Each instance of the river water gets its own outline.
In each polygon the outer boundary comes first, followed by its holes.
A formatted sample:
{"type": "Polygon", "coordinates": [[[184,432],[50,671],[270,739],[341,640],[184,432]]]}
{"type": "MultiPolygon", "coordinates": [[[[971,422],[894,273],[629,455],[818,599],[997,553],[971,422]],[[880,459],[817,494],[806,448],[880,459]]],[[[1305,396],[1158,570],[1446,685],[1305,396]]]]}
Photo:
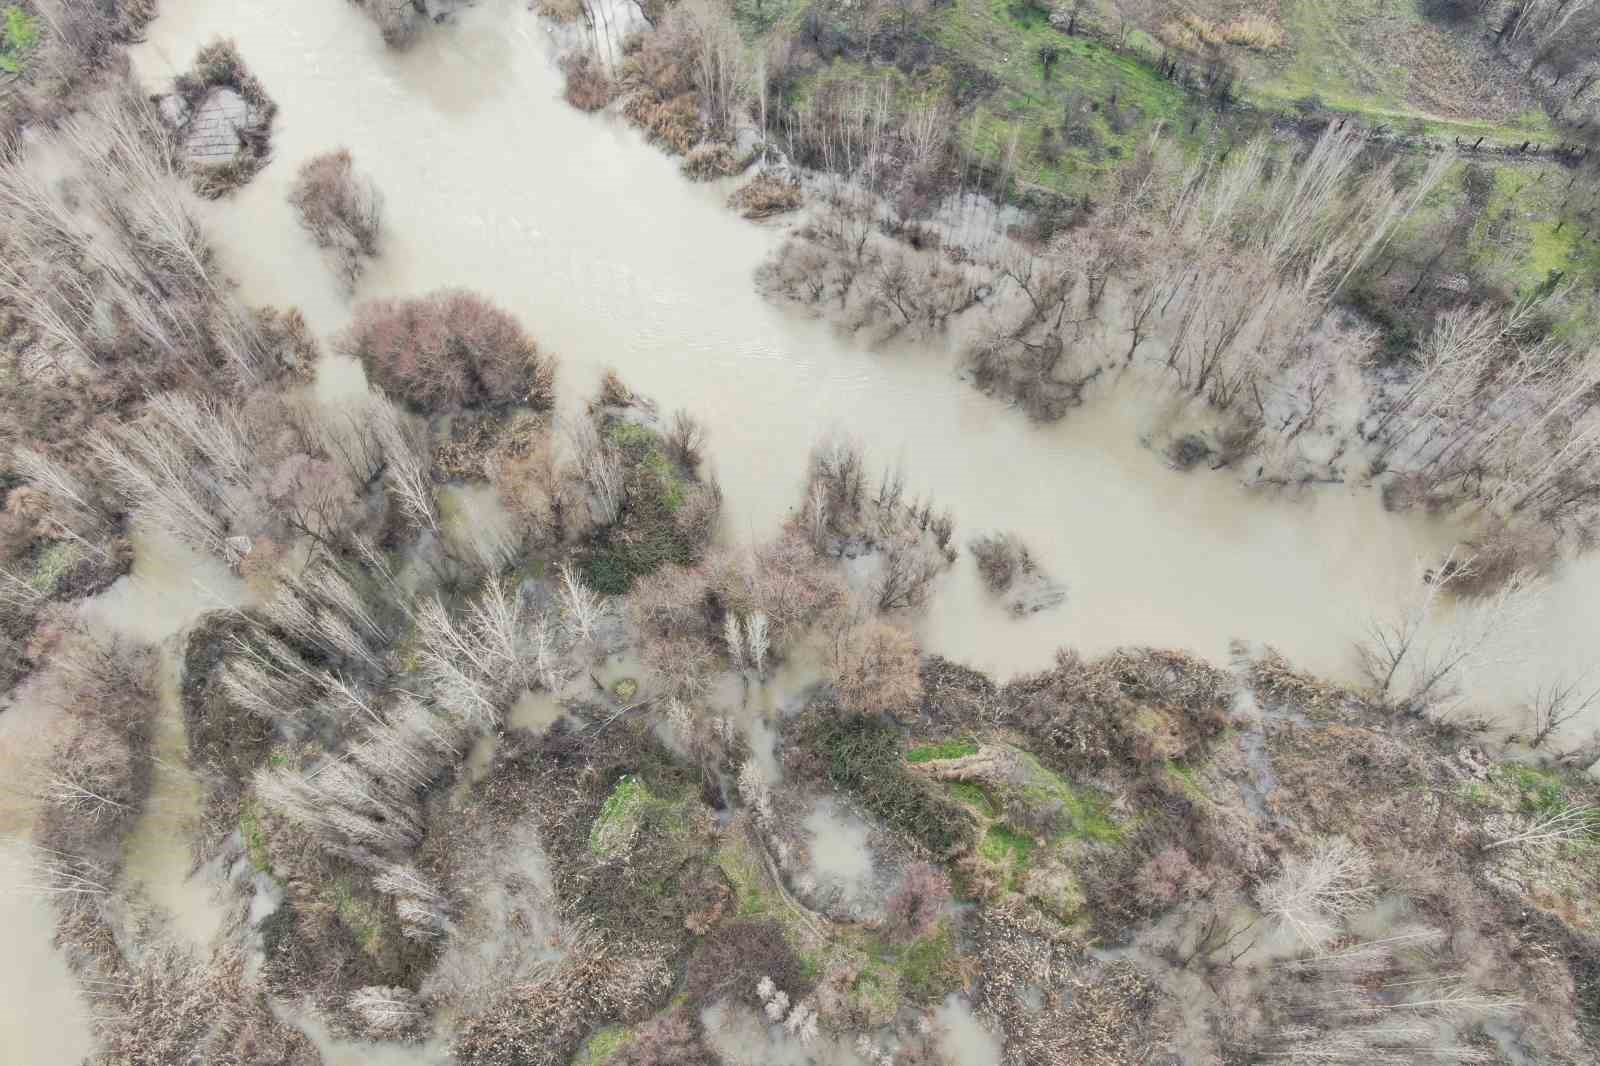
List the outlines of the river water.
{"type": "Polygon", "coordinates": [[[218,34],[235,37],[246,61],[279,103],[271,165],[244,190],[202,210],[225,267],[251,302],[299,306],[324,337],[347,322],[351,304],[285,202],[295,169],[307,157],[343,144],[385,194],[383,250],[354,296],[409,295],[452,284],[480,290],[511,310],[561,363],[563,401],[574,405],[609,364],[667,411],[685,405],[710,423],[713,460],[727,492],[731,536],[766,536],[796,501],[807,452],[823,434],[840,429],[860,439],[876,462],[903,464],[912,487],[954,510],[961,538],[988,528],[1016,531],[1070,592],[1063,609],[1018,622],[989,600],[964,559],[921,626],[927,648],[1005,674],[1044,666],[1064,643],[1093,653],[1131,642],[1183,647],[1220,658],[1234,636],[1272,641],[1298,662],[1334,674],[1349,669],[1349,648],[1371,606],[1410,575],[1416,555],[1437,553],[1449,533],[1427,522],[1384,515],[1370,490],[1332,488],[1293,502],[1250,494],[1222,476],[1168,471],[1138,441],[1157,422],[1159,405],[1126,389],[1043,428],[959,381],[953,354],[937,344],[872,351],[832,328],[765,303],[750,277],[782,232],[743,221],[723,206],[727,186],[694,185],[677,176],[676,164],[615,119],[578,114],[562,102],[548,34],[537,17],[510,0],[485,0],[396,56],[353,5],[302,0],[273,4],[167,0],[134,57],[138,73],[152,85],[184,68],[198,46],[218,34]]]}
{"type": "MultiPolygon", "coordinates": [[[[354,5],[333,0],[167,0],[133,56],[136,72],[155,91],[214,36],[230,36],[279,105],[271,166],[229,199],[196,206],[223,263],[249,303],[299,306],[325,340],[347,322],[352,301],[299,226],[285,198],[296,167],[309,156],[343,145],[386,195],[383,248],[353,297],[418,294],[444,285],[476,289],[517,314],[544,349],[560,356],[562,402],[572,411],[608,365],[667,410],[687,406],[710,426],[712,460],[727,492],[727,535],[740,540],[770,535],[797,500],[807,452],[826,433],[849,432],[876,462],[903,464],[911,487],[955,512],[960,540],[987,529],[1015,531],[1069,594],[1063,607],[1018,621],[989,598],[964,557],[917,625],[925,648],[1005,675],[1045,667],[1061,645],[1094,654],[1129,642],[1181,648],[1222,660],[1233,637],[1269,642],[1310,670],[1350,678],[1353,646],[1373,612],[1396,600],[1420,557],[1437,558],[1457,537],[1444,522],[1385,514],[1371,489],[1331,486],[1293,498],[1247,491],[1223,474],[1172,472],[1139,442],[1161,422],[1163,401],[1127,388],[1113,390],[1054,426],[1038,426],[960,381],[955,355],[939,343],[875,348],[763,301],[751,273],[782,236],[782,226],[745,223],[722,205],[729,186],[692,185],[677,175],[676,164],[615,119],[581,114],[563,104],[549,34],[522,2],[483,0],[397,56],[354,5]]],[[[82,1052],[82,1008],[48,943],[44,908],[0,892],[20,965],[0,966],[0,1057],[9,1062],[71,1062],[82,1052]]],[[[1480,678],[1475,702],[1502,719],[1532,676],[1577,670],[1600,623],[1600,560],[1588,559],[1560,570],[1524,642],[1505,646],[1506,664],[1480,678]]],[[[89,610],[102,623],[153,643],[171,634],[197,609],[231,601],[239,589],[201,565],[155,590],[130,580],[89,610]]],[[[330,360],[318,384],[325,399],[362,385],[359,372],[330,360]]],[[[18,745],[31,732],[21,703],[0,715],[0,739],[18,745]]],[[[24,811],[6,808],[6,846],[24,829],[24,811]]]]}

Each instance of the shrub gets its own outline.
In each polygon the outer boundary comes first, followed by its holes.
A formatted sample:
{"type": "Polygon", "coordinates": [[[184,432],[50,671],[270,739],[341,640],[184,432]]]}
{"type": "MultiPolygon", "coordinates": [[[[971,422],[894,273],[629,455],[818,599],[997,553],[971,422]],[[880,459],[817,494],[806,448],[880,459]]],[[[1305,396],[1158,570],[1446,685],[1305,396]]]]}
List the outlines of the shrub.
{"type": "Polygon", "coordinates": [[[728,204],[744,217],[750,219],[762,219],[798,209],[802,205],[803,198],[798,185],[773,175],[764,173],[758,175],[742,186],[729,197],[728,204]]]}
{"type": "Polygon", "coordinates": [[[916,703],[922,693],[917,646],[912,637],[904,631],[886,623],[874,620],[850,627],[836,636],[829,649],[829,663],[831,678],[842,706],[854,712],[892,712],[908,709],[916,703]]]}
{"type": "Polygon", "coordinates": [[[588,51],[580,51],[567,54],[561,59],[560,66],[565,78],[564,97],[570,105],[581,110],[591,112],[603,109],[612,99],[614,88],[612,81],[598,60],[588,51]]]}
{"type": "Polygon", "coordinates": [[[382,206],[382,196],[369,178],[356,176],[348,149],[341,148],[311,158],[301,168],[289,194],[289,200],[299,213],[302,224],[320,247],[334,251],[346,283],[353,285],[362,271],[362,256],[376,256],[382,206]]]}
{"type": "Polygon", "coordinates": [[[694,147],[687,153],[681,168],[684,174],[694,180],[708,181],[737,174],[743,167],[744,162],[730,145],[721,142],[700,144],[694,147]]]}
{"type": "Polygon", "coordinates": [[[969,546],[977,564],[980,573],[991,590],[997,593],[1007,591],[1017,576],[1033,571],[1034,565],[1026,546],[1013,534],[991,534],[975,538],[969,546]]]}
{"type": "Polygon", "coordinates": [[[951,897],[951,889],[948,880],[940,869],[924,862],[911,865],[905,871],[899,886],[886,902],[885,929],[893,940],[908,942],[929,934],[935,929],[943,909],[951,897]]]}
{"type": "Polygon", "coordinates": [[[1135,876],[1133,891],[1139,905],[1156,910],[1172,905],[1182,899],[1189,899],[1207,894],[1212,886],[1211,877],[1195,866],[1186,850],[1178,845],[1169,845],[1146,860],[1139,868],[1135,876]]]}
{"type": "Polygon", "coordinates": [[[419,0],[351,0],[376,23],[386,44],[393,48],[404,48],[412,42],[419,31],[426,14],[425,5],[419,0]]]}
{"type": "Polygon", "coordinates": [[[733,994],[754,1004],[757,985],[763,977],[768,977],[798,1000],[809,994],[815,982],[807,978],[807,967],[788,942],[779,923],[770,919],[742,919],[722,923],[706,935],[690,958],[685,972],[684,991],[690,1004],[701,1007],[733,994]]]}
{"type": "Polygon", "coordinates": [[[418,413],[435,414],[477,407],[503,407],[522,403],[538,410],[550,409],[554,401],[555,360],[542,355],[514,318],[476,294],[460,290],[442,290],[416,299],[367,301],[357,308],[354,321],[335,343],[340,351],[362,361],[370,381],[418,413]]]}
{"type": "Polygon", "coordinates": [[[679,1009],[652,1019],[639,1027],[626,1047],[608,1062],[608,1066],[716,1066],[720,1060],[712,1054],[701,1039],[701,1023],[695,1012],[679,1009]]]}
{"type": "Polygon", "coordinates": [[[868,811],[938,855],[970,849],[976,837],[967,812],[905,766],[901,753],[899,731],[885,719],[860,714],[842,716],[821,712],[802,720],[800,744],[822,760],[823,773],[830,783],[859,797],[868,811]]]}

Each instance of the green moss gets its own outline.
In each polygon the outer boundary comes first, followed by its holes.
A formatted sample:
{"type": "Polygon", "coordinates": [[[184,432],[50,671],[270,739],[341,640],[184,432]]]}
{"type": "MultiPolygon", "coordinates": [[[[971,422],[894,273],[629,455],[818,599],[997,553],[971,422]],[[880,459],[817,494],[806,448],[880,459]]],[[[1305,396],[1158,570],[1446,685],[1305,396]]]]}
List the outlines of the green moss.
{"type": "Polygon", "coordinates": [[[1021,801],[1033,805],[1060,803],[1063,825],[1056,838],[1111,843],[1121,839],[1124,830],[1107,814],[1104,802],[1093,791],[1072,786],[1058,775],[1043,766],[1030,752],[1018,752],[1025,771],[1025,783],[1001,802],[1006,803],[1021,801]]]}
{"type": "Polygon", "coordinates": [[[256,870],[270,874],[272,869],[265,831],[261,821],[261,809],[258,801],[252,796],[246,798],[241,805],[239,820],[240,833],[250,862],[256,870]]]}
{"type": "Polygon", "coordinates": [[[653,798],[643,783],[636,777],[630,775],[620,778],[603,804],[591,827],[589,838],[590,851],[605,857],[613,857],[626,849],[638,824],[645,805],[653,798]]]}
{"type": "Polygon", "coordinates": [[[608,1025],[591,1034],[572,1060],[572,1066],[604,1066],[629,1043],[629,1029],[620,1025],[608,1025]]]}
{"type": "Polygon", "coordinates": [[[11,5],[4,9],[3,25],[0,25],[0,71],[12,74],[22,73],[26,56],[38,43],[40,35],[37,21],[18,5],[11,5]]]}
{"type": "Polygon", "coordinates": [[[941,1001],[959,986],[960,980],[957,967],[954,938],[948,922],[941,922],[936,931],[919,939],[905,949],[900,961],[901,989],[907,998],[920,1004],[931,1004],[941,1001]]]}
{"type": "Polygon", "coordinates": [[[906,757],[908,762],[917,764],[940,760],[961,758],[975,754],[980,749],[976,740],[968,739],[950,740],[935,744],[920,746],[911,750],[906,757]]]}
{"type": "Polygon", "coordinates": [[[985,818],[997,817],[997,810],[982,786],[968,782],[947,782],[945,788],[954,798],[971,808],[985,818]]]}
{"type": "Polygon", "coordinates": [[[331,886],[331,894],[340,923],[354,936],[364,952],[373,957],[379,956],[383,949],[383,915],[376,905],[357,894],[348,878],[340,877],[334,880],[331,886]]]}
{"type": "Polygon", "coordinates": [[[71,541],[52,541],[35,555],[33,569],[29,577],[29,584],[41,593],[55,594],[61,581],[76,565],[82,558],[81,549],[71,541]]]}
{"type": "Polygon", "coordinates": [[[1014,890],[1020,890],[1030,857],[1036,845],[1033,839],[1018,833],[1002,825],[996,824],[990,826],[980,845],[980,856],[1007,871],[1009,885],[1014,890]]]}

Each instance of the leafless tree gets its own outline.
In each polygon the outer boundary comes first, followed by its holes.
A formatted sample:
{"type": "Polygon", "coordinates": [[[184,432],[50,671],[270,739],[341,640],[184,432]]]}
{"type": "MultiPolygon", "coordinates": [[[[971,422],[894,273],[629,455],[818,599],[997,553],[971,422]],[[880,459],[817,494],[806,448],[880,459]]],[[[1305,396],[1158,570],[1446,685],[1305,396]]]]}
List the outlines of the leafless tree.
{"type": "Polygon", "coordinates": [[[918,608],[924,604],[931,592],[934,579],[947,568],[947,561],[943,555],[929,550],[918,538],[900,535],[894,538],[882,553],[882,568],[875,587],[878,609],[883,612],[918,608]]]}
{"type": "Polygon", "coordinates": [[[1514,845],[1551,843],[1561,841],[1590,840],[1600,838],[1600,807],[1590,804],[1569,804],[1531,818],[1519,832],[1494,841],[1487,846],[1491,849],[1514,845]]]}
{"type": "Polygon", "coordinates": [[[1600,687],[1584,693],[1585,684],[1580,680],[1567,679],[1539,683],[1525,709],[1531,728],[1529,746],[1536,749],[1542,747],[1552,735],[1568,723],[1586,714],[1600,699],[1600,687]]]}
{"type": "Polygon", "coordinates": [[[407,423],[406,416],[380,392],[374,392],[368,402],[368,412],[375,436],[383,451],[390,490],[405,513],[418,527],[437,533],[439,528],[426,453],[407,423]]]}
{"type": "Polygon", "coordinates": [[[614,524],[620,517],[625,498],[624,470],[620,451],[614,442],[602,438],[599,431],[589,419],[580,419],[569,426],[568,434],[579,473],[590,490],[597,522],[606,525],[614,524]]]}
{"type": "Polygon", "coordinates": [[[606,598],[586,585],[570,562],[562,564],[558,571],[560,582],[558,589],[563,621],[577,642],[586,642],[594,638],[600,626],[610,612],[610,606],[606,598]]]}
{"type": "Polygon", "coordinates": [[[1370,859],[1363,850],[1340,837],[1318,844],[1308,855],[1287,857],[1278,876],[1258,887],[1256,895],[1264,913],[1292,932],[1308,947],[1321,949],[1338,934],[1340,919],[1369,905],[1376,897],[1370,859]]]}

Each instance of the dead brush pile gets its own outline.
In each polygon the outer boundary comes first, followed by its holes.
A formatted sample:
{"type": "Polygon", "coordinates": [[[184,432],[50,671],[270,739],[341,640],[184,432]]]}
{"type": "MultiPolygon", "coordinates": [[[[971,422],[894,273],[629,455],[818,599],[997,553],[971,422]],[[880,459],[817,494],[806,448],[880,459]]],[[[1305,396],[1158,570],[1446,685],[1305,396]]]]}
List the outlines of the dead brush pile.
{"type": "Polygon", "coordinates": [[[565,56],[559,61],[564,77],[564,97],[568,104],[582,111],[593,112],[601,110],[607,106],[616,95],[617,86],[598,59],[589,51],[578,51],[565,56]]]}
{"type": "Polygon", "coordinates": [[[981,976],[976,1005],[1005,1035],[1008,1060],[1028,1066],[1053,1066],[1060,1063],[1093,1063],[1097,1066],[1116,1066],[1147,1062],[1155,1046],[1151,1020],[1160,995],[1148,976],[1130,963],[1118,963],[1102,967],[1087,959],[1082,947],[1055,926],[1038,918],[996,908],[986,912],[978,924],[978,954],[981,976]]]}
{"type": "Polygon", "coordinates": [[[1123,649],[1089,662],[1070,650],[1058,652],[1055,669],[1017,679],[1005,687],[1002,720],[1028,737],[1031,749],[1043,759],[1069,771],[1098,771],[1117,765],[1136,774],[1166,760],[1180,760],[1198,754],[1228,723],[1235,682],[1229,673],[1182,652],[1153,649],[1123,649]]]}
{"type": "Polygon", "coordinates": [[[730,196],[727,204],[747,219],[760,220],[798,209],[804,200],[797,184],[772,174],[762,173],[753,178],[730,196]]]}
{"type": "Polygon", "coordinates": [[[465,1066],[563,1066],[590,1033],[611,1019],[631,1023],[648,1016],[671,988],[673,977],[668,954],[655,945],[609,941],[597,936],[575,947],[570,957],[538,981],[512,989],[480,1014],[465,1021],[453,1046],[455,1060],[465,1066]]]}

